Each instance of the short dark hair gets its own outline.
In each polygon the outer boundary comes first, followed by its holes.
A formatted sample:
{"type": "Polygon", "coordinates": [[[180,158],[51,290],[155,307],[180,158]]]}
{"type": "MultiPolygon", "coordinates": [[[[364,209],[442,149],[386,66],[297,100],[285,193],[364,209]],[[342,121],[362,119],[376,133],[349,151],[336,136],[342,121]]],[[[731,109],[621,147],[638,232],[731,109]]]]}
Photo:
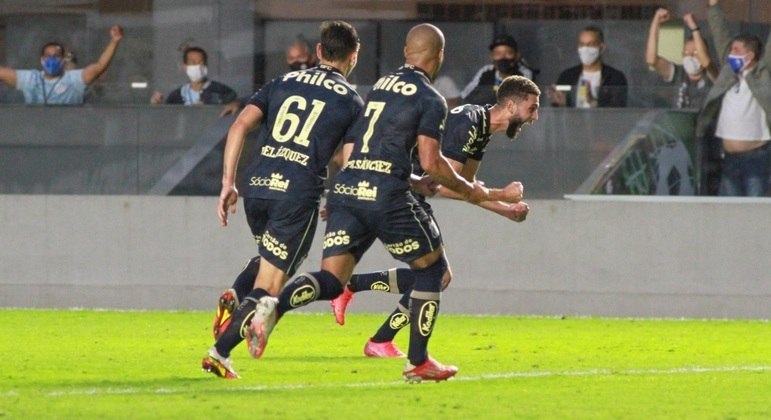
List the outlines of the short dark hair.
{"type": "Polygon", "coordinates": [[[64,47],[61,43],[57,42],[47,42],[41,49],[41,57],[45,54],[45,50],[48,48],[53,46],[58,48],[63,56],[64,56],[65,52],[65,48],[64,47]]]}
{"type": "Polygon", "coordinates": [[[760,60],[763,50],[762,43],[760,39],[756,36],[748,33],[741,33],[733,37],[733,41],[738,41],[744,43],[745,47],[754,53],[756,62],[760,60]]]}
{"type": "Polygon", "coordinates": [[[195,52],[200,53],[203,57],[204,64],[208,64],[208,56],[205,50],[200,47],[194,46],[189,46],[191,47],[186,47],[183,52],[183,63],[187,63],[188,54],[191,52],[195,52]]]}
{"type": "Polygon", "coordinates": [[[598,38],[601,43],[604,43],[604,34],[602,29],[597,26],[593,25],[590,25],[585,27],[580,31],[583,32],[593,32],[597,34],[598,38]]]}
{"type": "Polygon", "coordinates": [[[497,94],[497,103],[502,104],[509,100],[515,100],[515,102],[526,100],[529,94],[540,96],[541,92],[537,85],[533,81],[523,76],[513,75],[505,78],[498,87],[497,94]]]}
{"type": "Polygon", "coordinates": [[[496,46],[504,45],[509,47],[515,50],[518,50],[518,45],[515,39],[510,35],[504,33],[496,36],[493,40],[489,46],[489,50],[493,50],[496,46]]]}
{"type": "Polygon", "coordinates": [[[343,21],[326,21],[321,24],[321,33],[320,40],[322,57],[326,60],[334,62],[345,60],[349,54],[356,51],[360,41],[356,29],[348,23],[343,21]]]}

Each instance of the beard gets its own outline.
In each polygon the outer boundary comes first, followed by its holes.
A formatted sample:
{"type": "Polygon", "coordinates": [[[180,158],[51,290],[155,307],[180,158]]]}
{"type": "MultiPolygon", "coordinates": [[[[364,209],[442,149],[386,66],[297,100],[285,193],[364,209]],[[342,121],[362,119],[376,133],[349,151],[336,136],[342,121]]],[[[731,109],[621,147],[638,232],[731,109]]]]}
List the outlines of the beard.
{"type": "Polygon", "coordinates": [[[520,133],[524,123],[521,119],[515,118],[509,122],[509,124],[506,130],[506,134],[508,138],[513,139],[520,133]]]}

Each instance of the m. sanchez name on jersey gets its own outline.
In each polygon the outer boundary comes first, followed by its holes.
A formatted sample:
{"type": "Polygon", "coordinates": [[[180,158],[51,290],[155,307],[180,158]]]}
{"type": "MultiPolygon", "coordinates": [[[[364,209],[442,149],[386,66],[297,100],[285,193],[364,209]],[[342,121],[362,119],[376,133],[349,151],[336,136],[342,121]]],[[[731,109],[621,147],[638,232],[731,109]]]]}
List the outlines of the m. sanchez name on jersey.
{"type": "Polygon", "coordinates": [[[271,81],[251,97],[248,103],[259,107],[265,116],[258,135],[255,158],[246,171],[244,197],[268,199],[287,199],[318,202],[322,193],[327,164],[361,111],[363,104],[362,99],[339,71],[327,65],[321,65],[310,69],[290,72],[271,81]]]}
{"type": "Polygon", "coordinates": [[[442,137],[447,109],[445,100],[431,85],[429,76],[422,70],[410,65],[406,65],[380,79],[373,87],[369,94],[361,116],[354,124],[347,140],[355,144],[348,162],[335,178],[330,190],[329,201],[357,207],[386,206],[394,200],[404,201],[404,194],[410,189],[409,178],[412,168],[412,160],[417,151],[417,135],[429,136],[439,141],[442,137]]]}

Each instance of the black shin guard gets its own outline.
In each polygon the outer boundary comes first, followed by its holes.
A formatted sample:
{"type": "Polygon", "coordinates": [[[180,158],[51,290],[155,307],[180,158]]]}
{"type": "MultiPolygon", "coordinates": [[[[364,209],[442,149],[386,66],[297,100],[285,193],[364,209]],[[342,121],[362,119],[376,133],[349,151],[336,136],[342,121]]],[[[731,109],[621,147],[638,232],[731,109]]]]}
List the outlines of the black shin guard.
{"type": "Polygon", "coordinates": [[[290,310],[298,308],[317,300],[332,300],[341,294],[343,290],[339,280],[330,272],[322,270],[322,271],[310,273],[304,273],[298,276],[284,287],[279,296],[278,313],[281,315],[290,310]]]}
{"type": "Polygon", "coordinates": [[[410,293],[405,293],[400,300],[397,307],[389,316],[379,329],[376,334],[372,337],[371,341],[378,343],[393,341],[396,335],[399,331],[410,323],[410,313],[408,307],[409,307],[410,293]]]}
{"type": "Polygon", "coordinates": [[[256,256],[249,260],[235,280],[232,286],[235,291],[238,298],[238,302],[242,302],[247,295],[253,290],[257,273],[260,265],[260,257],[256,256]]]}
{"type": "Polygon", "coordinates": [[[413,286],[414,282],[414,275],[411,269],[404,268],[393,268],[388,270],[368,273],[354,274],[349,282],[347,287],[353,292],[367,291],[368,290],[403,294],[413,286]]]}
{"type": "Polygon", "coordinates": [[[244,338],[245,328],[250,321],[254,314],[257,302],[262,296],[268,296],[268,293],[262,289],[253,289],[244,299],[233,314],[231,323],[214,344],[219,354],[224,357],[229,357],[231,352],[244,338]]]}
{"type": "Polygon", "coordinates": [[[410,295],[410,317],[411,321],[410,332],[410,339],[408,355],[411,364],[417,366],[426,360],[428,355],[427,346],[438,315],[442,284],[442,278],[448,266],[442,255],[437,262],[428,268],[417,270],[413,270],[415,274],[415,285],[410,295]]]}

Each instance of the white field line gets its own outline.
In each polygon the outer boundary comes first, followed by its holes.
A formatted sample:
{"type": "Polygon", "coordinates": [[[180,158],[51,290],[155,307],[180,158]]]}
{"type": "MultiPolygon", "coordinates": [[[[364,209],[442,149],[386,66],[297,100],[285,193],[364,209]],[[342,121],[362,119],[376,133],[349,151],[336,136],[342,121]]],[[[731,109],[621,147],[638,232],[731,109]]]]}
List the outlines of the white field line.
{"type": "MultiPolygon", "coordinates": [[[[115,387],[52,391],[43,394],[47,397],[60,397],[92,395],[118,395],[151,393],[160,394],[186,394],[192,392],[219,391],[271,391],[337,388],[373,388],[397,386],[403,386],[406,381],[399,381],[354,383],[350,384],[301,384],[237,386],[237,381],[231,386],[226,387],[218,386],[206,388],[192,388],[188,386],[177,388],[164,387],[153,390],[133,387],[119,388],[115,387]]],[[[665,369],[634,369],[626,370],[596,369],[584,370],[512,372],[455,377],[451,380],[466,382],[518,378],[532,378],[584,376],[582,377],[621,375],[668,375],[718,373],[747,372],[771,372],[771,366],[729,366],[727,367],[685,367],[665,369]]],[[[18,392],[11,390],[0,393],[0,398],[20,397],[18,392]]],[[[222,381],[212,376],[212,382],[222,381]]]]}

